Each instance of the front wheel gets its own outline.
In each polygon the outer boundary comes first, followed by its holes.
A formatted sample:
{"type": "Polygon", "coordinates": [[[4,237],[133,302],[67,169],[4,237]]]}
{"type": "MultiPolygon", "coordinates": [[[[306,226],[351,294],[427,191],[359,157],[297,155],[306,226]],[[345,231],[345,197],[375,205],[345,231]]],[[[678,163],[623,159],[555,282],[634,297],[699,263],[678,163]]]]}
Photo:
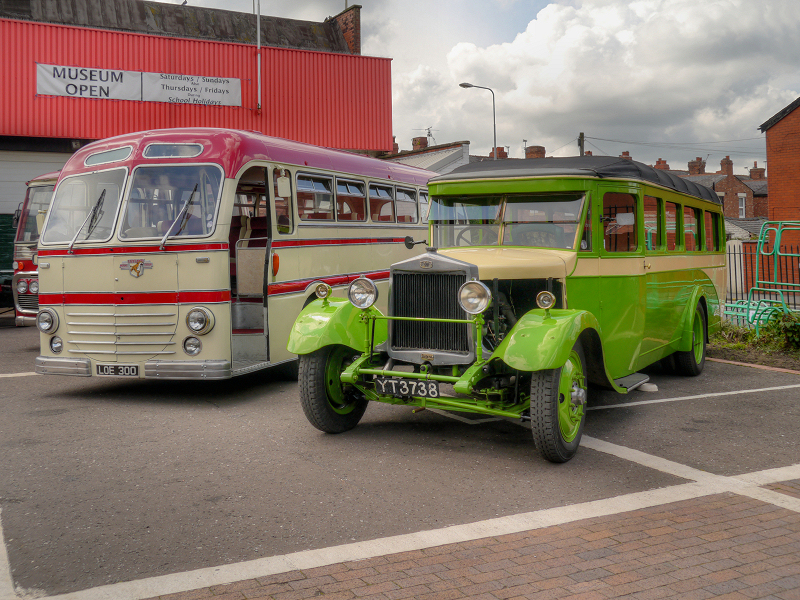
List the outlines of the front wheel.
{"type": "Polygon", "coordinates": [[[359,354],[347,346],[327,346],[307,355],[301,355],[299,359],[299,381],[301,405],[305,415],[311,424],[321,431],[328,433],[341,433],[352,429],[358,424],[366,409],[368,401],[363,394],[351,386],[342,385],[340,374],[359,354]]]}
{"type": "Polygon", "coordinates": [[[585,361],[581,345],[578,341],[571,351],[566,363],[561,368],[535,372],[532,374],[530,402],[531,425],[534,441],[541,454],[546,460],[557,463],[568,462],[578,450],[584,424],[587,393],[587,384],[585,374],[585,361]]]}
{"type": "Polygon", "coordinates": [[[703,369],[706,355],[706,324],[705,313],[700,303],[697,304],[692,321],[692,348],[687,351],[674,352],[674,370],[677,374],[687,376],[695,376],[700,375],[703,369]]]}

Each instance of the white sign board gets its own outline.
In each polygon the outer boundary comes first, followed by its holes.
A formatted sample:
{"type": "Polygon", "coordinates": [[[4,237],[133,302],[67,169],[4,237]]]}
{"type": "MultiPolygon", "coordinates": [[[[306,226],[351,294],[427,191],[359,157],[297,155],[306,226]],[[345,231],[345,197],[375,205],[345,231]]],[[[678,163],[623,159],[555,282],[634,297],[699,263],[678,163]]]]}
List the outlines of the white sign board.
{"type": "Polygon", "coordinates": [[[144,101],[183,104],[198,104],[212,106],[241,106],[241,80],[236,78],[212,77],[156,73],[37,64],[37,94],[97,99],[144,101]]]}

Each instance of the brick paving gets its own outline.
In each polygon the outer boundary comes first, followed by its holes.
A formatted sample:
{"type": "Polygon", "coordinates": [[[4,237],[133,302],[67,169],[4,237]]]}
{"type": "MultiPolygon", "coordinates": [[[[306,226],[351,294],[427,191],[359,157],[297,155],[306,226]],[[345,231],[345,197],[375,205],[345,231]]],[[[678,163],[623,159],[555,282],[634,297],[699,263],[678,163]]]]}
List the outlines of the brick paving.
{"type": "MultiPolygon", "coordinates": [[[[156,597],[160,600],[299,600],[318,597],[327,600],[452,600],[466,598],[477,600],[601,600],[612,598],[651,600],[660,598],[745,600],[749,599],[800,600],[800,514],[730,492],[635,511],[524,532],[285,573],[156,597]]],[[[800,480],[767,486],[783,493],[800,494],[800,480]]]]}
{"type": "Polygon", "coordinates": [[[800,499],[800,480],[789,481],[766,485],[765,488],[792,496],[800,499]]]}

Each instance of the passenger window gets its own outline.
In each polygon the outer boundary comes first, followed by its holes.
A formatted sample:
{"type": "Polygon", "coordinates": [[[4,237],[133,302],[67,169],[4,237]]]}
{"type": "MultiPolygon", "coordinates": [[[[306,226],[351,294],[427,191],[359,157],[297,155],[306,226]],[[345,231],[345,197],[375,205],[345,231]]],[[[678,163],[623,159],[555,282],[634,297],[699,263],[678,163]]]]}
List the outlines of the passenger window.
{"type": "Polygon", "coordinates": [[[280,168],[273,169],[274,193],[274,202],[276,218],[276,227],[279,234],[291,234],[293,231],[293,216],[292,203],[291,178],[287,170],[280,168]]]}
{"type": "Polygon", "coordinates": [[[420,195],[420,218],[422,223],[427,224],[428,222],[429,202],[429,198],[427,192],[422,192],[421,190],[420,195]]]}
{"type": "Polygon", "coordinates": [[[644,231],[646,248],[649,252],[663,248],[663,235],[661,215],[661,200],[655,197],[645,195],[643,201],[644,225],[644,231]]]}
{"type": "Polygon", "coordinates": [[[677,246],[678,236],[677,237],[678,227],[678,205],[671,202],[666,202],[665,205],[666,229],[666,246],[668,251],[675,251],[677,246]]]}
{"type": "Polygon", "coordinates": [[[603,214],[602,219],[604,235],[604,247],[607,252],[631,252],[637,250],[638,246],[636,231],[636,205],[635,196],[627,193],[605,193],[603,200],[603,214]]]}
{"type": "Polygon", "coordinates": [[[398,188],[396,188],[396,195],[397,221],[404,223],[416,223],[418,219],[417,216],[416,191],[398,188]]]}
{"type": "Polygon", "coordinates": [[[711,251],[715,250],[715,234],[713,218],[713,214],[706,211],[704,213],[704,228],[705,248],[707,251],[711,251]]]}
{"type": "Polygon", "coordinates": [[[366,201],[364,189],[364,183],[348,181],[337,179],[337,193],[336,197],[337,209],[337,219],[340,221],[366,221],[366,201]]]}
{"type": "Polygon", "coordinates": [[[697,210],[690,207],[684,207],[683,215],[685,248],[686,252],[699,250],[699,237],[697,210]]]}
{"type": "Polygon", "coordinates": [[[298,212],[300,220],[334,220],[333,204],[332,179],[328,178],[305,176],[297,176],[297,192],[298,212]]]}
{"type": "Polygon", "coordinates": [[[395,222],[394,207],[393,188],[389,186],[373,185],[369,185],[369,202],[371,219],[375,222],[395,222]]]}
{"type": "Polygon", "coordinates": [[[722,238],[721,220],[722,218],[720,214],[714,213],[712,217],[713,226],[712,224],[714,238],[713,247],[714,251],[719,251],[723,250],[724,246],[723,237],[722,238]]]}

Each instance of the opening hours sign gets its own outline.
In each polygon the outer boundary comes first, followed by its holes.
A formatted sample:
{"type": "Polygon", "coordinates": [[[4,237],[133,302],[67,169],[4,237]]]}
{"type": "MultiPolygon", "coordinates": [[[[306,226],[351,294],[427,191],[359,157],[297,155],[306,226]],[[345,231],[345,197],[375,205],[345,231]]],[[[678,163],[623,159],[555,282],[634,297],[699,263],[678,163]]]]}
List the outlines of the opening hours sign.
{"type": "Polygon", "coordinates": [[[37,94],[91,99],[124,100],[217,106],[241,106],[241,80],[236,78],[142,72],[84,67],[52,65],[37,63],[37,94]]]}

